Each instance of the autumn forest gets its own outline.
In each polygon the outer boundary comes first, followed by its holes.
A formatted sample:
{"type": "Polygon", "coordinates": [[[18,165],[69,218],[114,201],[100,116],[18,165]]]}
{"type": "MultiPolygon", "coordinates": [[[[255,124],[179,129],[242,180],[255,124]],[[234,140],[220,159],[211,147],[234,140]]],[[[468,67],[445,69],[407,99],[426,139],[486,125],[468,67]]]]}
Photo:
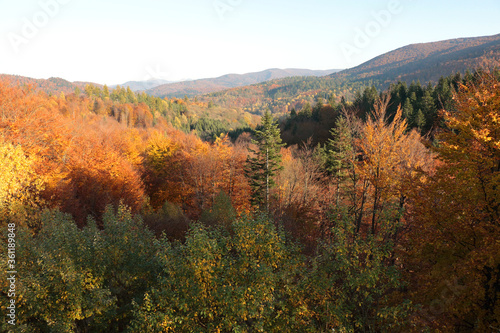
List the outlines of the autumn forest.
{"type": "MultiPolygon", "coordinates": [[[[500,73],[483,70],[465,75],[453,75],[428,84],[398,82],[387,89],[355,84],[354,90],[322,93],[289,102],[284,109],[269,106],[236,115],[226,103],[242,103],[242,99],[221,101],[219,94],[180,98],[160,98],[125,88],[90,85],[65,92],[52,93],[4,79],[0,84],[0,215],[2,244],[15,243],[15,250],[2,246],[2,267],[15,267],[15,280],[1,279],[2,332],[11,329],[8,315],[14,292],[16,332],[496,332],[500,327],[500,73]]],[[[306,79],[287,79],[292,85],[303,84],[306,79]]]]}

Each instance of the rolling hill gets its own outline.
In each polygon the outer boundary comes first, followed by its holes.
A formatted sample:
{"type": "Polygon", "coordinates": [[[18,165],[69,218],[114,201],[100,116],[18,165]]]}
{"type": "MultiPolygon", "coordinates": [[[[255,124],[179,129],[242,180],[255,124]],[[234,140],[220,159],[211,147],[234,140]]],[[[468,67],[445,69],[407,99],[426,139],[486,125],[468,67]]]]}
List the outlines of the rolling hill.
{"type": "Polygon", "coordinates": [[[159,97],[179,97],[188,96],[188,97],[220,91],[235,87],[251,85],[275,79],[298,76],[324,76],[340,70],[319,70],[297,69],[269,69],[263,71],[244,74],[228,74],[220,77],[203,79],[166,84],[152,88],[146,91],[148,94],[159,97]]]}
{"type": "Polygon", "coordinates": [[[344,77],[354,80],[364,80],[369,79],[378,81],[384,85],[400,81],[410,82],[417,79],[423,82],[431,81],[436,82],[441,76],[459,72],[464,73],[468,70],[472,70],[479,67],[486,68],[500,66],[500,34],[492,36],[454,39],[429,43],[412,44],[381,55],[356,67],[332,74],[331,77],[344,77]]]}
{"type": "MultiPolygon", "coordinates": [[[[136,91],[142,91],[154,88],[155,87],[162,85],[177,82],[175,81],[170,81],[159,79],[149,79],[151,80],[141,81],[129,81],[119,85],[119,86],[124,87],[130,87],[131,90],[135,92],[136,91]]],[[[118,85],[113,85],[109,88],[113,89],[117,87],[118,85]]]]}
{"type": "MultiPolygon", "coordinates": [[[[270,69],[259,72],[243,74],[230,74],[215,78],[164,84],[145,91],[147,94],[159,97],[187,97],[197,96],[198,104],[189,105],[190,111],[209,117],[223,118],[229,114],[247,115],[249,117],[262,114],[267,108],[277,115],[289,113],[294,107],[298,111],[308,103],[312,105],[320,98],[338,102],[343,96],[348,100],[353,98],[357,92],[368,86],[374,86],[379,90],[388,88],[392,84],[402,81],[410,82],[418,80],[422,83],[437,82],[441,76],[448,76],[455,73],[465,73],[468,69],[500,67],[500,35],[471,38],[462,38],[429,43],[412,44],[381,55],[356,67],[341,71],[332,70],[318,71],[299,69],[270,69]]],[[[10,75],[0,75],[0,79],[7,79],[18,85],[29,84],[40,90],[53,94],[74,92],[76,87],[83,91],[87,82],[70,82],[60,78],[36,79],[10,75]]],[[[130,81],[123,86],[145,83],[130,81]]]]}
{"type": "Polygon", "coordinates": [[[66,94],[74,92],[77,86],[82,92],[87,84],[91,84],[95,86],[102,87],[101,85],[95,83],[85,82],[72,82],[65,80],[61,78],[37,79],[22,76],[14,75],[0,74],[0,80],[6,80],[10,82],[14,85],[28,85],[32,86],[36,90],[40,90],[50,94],[54,94],[62,92],[66,94]]]}
{"type": "Polygon", "coordinates": [[[471,38],[462,38],[429,43],[412,44],[381,55],[356,67],[321,77],[292,77],[272,80],[248,86],[234,88],[197,97],[203,101],[229,109],[257,114],[261,114],[264,110],[269,109],[276,114],[286,114],[293,108],[300,109],[307,103],[314,104],[318,98],[339,100],[343,96],[351,100],[357,91],[361,91],[364,87],[373,86],[380,90],[385,89],[399,81],[405,81],[409,84],[418,80],[422,83],[432,82],[437,83],[440,77],[458,73],[464,74],[469,69],[500,67],[500,35],[471,38]]]}

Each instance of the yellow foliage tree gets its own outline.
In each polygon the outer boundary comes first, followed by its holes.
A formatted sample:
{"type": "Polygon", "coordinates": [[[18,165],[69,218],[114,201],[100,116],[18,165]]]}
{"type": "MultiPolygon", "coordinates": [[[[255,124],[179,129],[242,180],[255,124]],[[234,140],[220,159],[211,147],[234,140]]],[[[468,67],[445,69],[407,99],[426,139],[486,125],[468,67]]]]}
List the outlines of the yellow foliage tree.
{"type": "Polygon", "coordinates": [[[396,204],[400,214],[405,206],[408,188],[407,181],[417,176],[416,171],[431,164],[431,156],[421,142],[419,134],[414,131],[407,133],[407,125],[402,116],[402,111],[400,106],[390,122],[386,111],[390,100],[388,95],[376,102],[373,117],[368,119],[361,132],[361,137],[358,143],[363,160],[358,164],[361,177],[368,179],[372,188],[371,233],[377,233],[377,222],[384,207],[396,204]]]}
{"type": "Polygon", "coordinates": [[[441,112],[447,127],[438,137],[439,145],[435,150],[439,153],[440,165],[434,174],[429,174],[427,183],[414,183],[415,190],[412,196],[414,221],[405,248],[405,259],[414,299],[422,305],[421,320],[441,331],[468,331],[485,332],[500,326],[500,133],[500,80],[488,74],[481,74],[473,81],[460,87],[458,93],[454,95],[455,109],[441,112]]]}
{"type": "Polygon", "coordinates": [[[16,221],[23,220],[26,216],[26,208],[34,206],[38,204],[38,193],[43,187],[43,181],[35,173],[33,168],[35,163],[35,158],[27,157],[20,146],[15,146],[10,143],[0,141],[0,216],[4,218],[16,219],[16,221]]]}

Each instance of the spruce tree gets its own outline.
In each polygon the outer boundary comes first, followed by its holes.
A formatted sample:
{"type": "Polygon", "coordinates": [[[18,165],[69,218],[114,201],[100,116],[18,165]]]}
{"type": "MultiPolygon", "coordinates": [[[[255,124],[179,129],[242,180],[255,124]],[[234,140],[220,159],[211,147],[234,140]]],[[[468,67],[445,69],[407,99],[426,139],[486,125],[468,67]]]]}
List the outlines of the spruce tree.
{"type": "Polygon", "coordinates": [[[422,100],[422,106],[421,110],[423,114],[424,118],[424,123],[423,121],[422,127],[419,127],[421,130],[426,124],[429,130],[430,128],[429,124],[430,125],[432,125],[434,119],[436,118],[437,114],[437,110],[434,99],[431,92],[432,91],[432,87],[430,87],[425,90],[422,100]]]}
{"type": "Polygon", "coordinates": [[[252,190],[252,203],[261,208],[265,207],[267,213],[269,210],[269,204],[270,190],[275,184],[274,178],[277,172],[282,169],[281,162],[282,157],[280,151],[281,147],[283,146],[279,126],[267,110],[262,119],[261,129],[255,131],[255,140],[252,140],[252,143],[257,146],[257,149],[248,148],[250,154],[247,159],[247,167],[245,171],[250,183],[252,190]]]}
{"type": "Polygon", "coordinates": [[[336,204],[339,207],[340,198],[341,184],[349,177],[350,169],[352,166],[352,161],[355,157],[355,151],[353,145],[353,134],[348,122],[344,117],[339,117],[336,122],[335,127],[332,128],[330,132],[333,138],[327,141],[323,150],[326,170],[333,176],[337,183],[336,204]]]}
{"type": "Polygon", "coordinates": [[[416,113],[414,119],[414,123],[416,127],[420,130],[422,130],[424,127],[426,123],[426,120],[424,114],[420,108],[416,113]]]}
{"type": "Polygon", "coordinates": [[[413,125],[413,120],[412,118],[414,111],[410,98],[406,98],[405,102],[403,106],[403,116],[406,120],[410,127],[413,125]]]}

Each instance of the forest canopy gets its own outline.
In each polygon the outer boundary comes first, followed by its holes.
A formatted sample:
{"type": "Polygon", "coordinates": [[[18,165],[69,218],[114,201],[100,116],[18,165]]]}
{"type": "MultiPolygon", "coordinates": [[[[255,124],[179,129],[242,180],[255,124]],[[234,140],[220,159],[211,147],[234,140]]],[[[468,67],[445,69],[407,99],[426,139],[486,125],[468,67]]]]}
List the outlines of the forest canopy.
{"type": "MultiPolygon", "coordinates": [[[[249,113],[227,119],[202,116],[215,106],[203,101],[184,99],[160,99],[119,87],[113,90],[88,85],[83,91],[54,95],[0,81],[0,220],[3,244],[15,233],[16,296],[9,296],[9,280],[1,280],[2,332],[10,329],[7,306],[15,298],[17,330],[24,332],[374,332],[487,332],[500,326],[500,78],[496,73],[478,73],[441,79],[436,86],[399,83],[382,93],[372,86],[353,94],[354,99],[323,98],[292,112],[282,120],[267,111],[261,123],[249,113]],[[237,127],[247,127],[231,139],[237,127]]],[[[12,260],[7,246],[1,246],[3,268],[12,260]]],[[[276,87],[275,94],[285,93],[276,87]]]]}

